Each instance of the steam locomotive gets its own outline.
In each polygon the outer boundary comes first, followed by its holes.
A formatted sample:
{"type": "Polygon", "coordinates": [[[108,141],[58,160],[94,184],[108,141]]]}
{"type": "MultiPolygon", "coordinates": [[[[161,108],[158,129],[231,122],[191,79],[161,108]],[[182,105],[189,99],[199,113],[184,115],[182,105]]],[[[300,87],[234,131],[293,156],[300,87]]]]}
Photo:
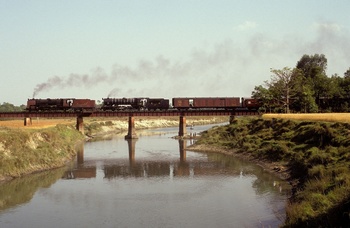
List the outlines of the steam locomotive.
{"type": "Polygon", "coordinates": [[[101,109],[105,111],[126,110],[124,109],[133,110],[150,110],[148,111],[157,110],[168,110],[170,106],[169,104],[169,100],[168,99],[160,98],[102,98],[103,103],[101,109]]]}
{"type": "Polygon", "coordinates": [[[139,97],[141,98],[102,98],[102,107],[97,108],[95,100],[85,99],[66,98],[54,99],[28,99],[26,109],[29,111],[71,111],[92,112],[96,110],[108,111],[143,110],[151,111],[160,110],[164,111],[169,110],[187,110],[210,109],[216,109],[233,110],[242,108],[252,110],[256,110],[260,107],[258,100],[251,98],[227,97],[180,97],[172,98],[172,107],[170,104],[170,99],[160,98],[139,97]]]}
{"type": "Polygon", "coordinates": [[[96,105],[95,100],[85,99],[65,98],[53,99],[47,98],[49,99],[28,99],[27,104],[26,110],[31,111],[76,111],[74,112],[81,111],[93,111],[96,109],[96,105]]]}

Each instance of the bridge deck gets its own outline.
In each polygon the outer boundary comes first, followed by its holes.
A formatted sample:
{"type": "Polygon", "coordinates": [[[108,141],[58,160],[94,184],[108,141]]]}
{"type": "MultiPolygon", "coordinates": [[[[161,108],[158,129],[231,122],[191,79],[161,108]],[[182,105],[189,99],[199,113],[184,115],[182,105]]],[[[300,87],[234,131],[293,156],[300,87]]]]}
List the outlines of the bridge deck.
{"type": "Polygon", "coordinates": [[[125,117],[132,116],[136,117],[141,116],[240,116],[255,115],[259,115],[258,111],[248,110],[237,110],[233,111],[225,110],[189,110],[185,111],[171,110],[166,111],[113,111],[115,112],[109,111],[79,112],[30,112],[26,111],[20,112],[0,112],[0,118],[24,118],[35,117],[54,118],[58,118],[81,117],[125,117]]]}

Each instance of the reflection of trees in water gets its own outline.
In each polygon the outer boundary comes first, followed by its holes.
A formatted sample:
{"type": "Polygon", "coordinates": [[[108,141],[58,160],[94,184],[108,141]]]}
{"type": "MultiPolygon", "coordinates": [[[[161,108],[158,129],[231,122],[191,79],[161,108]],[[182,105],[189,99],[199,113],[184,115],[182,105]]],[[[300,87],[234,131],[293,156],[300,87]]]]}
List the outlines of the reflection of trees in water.
{"type": "Polygon", "coordinates": [[[217,166],[220,166],[226,170],[229,170],[226,172],[231,172],[241,176],[254,175],[258,172],[259,167],[255,165],[250,162],[245,161],[232,156],[227,155],[218,153],[206,153],[207,157],[208,155],[208,160],[212,162],[217,164],[217,166]]]}
{"type": "Polygon", "coordinates": [[[227,169],[237,170],[241,170],[241,175],[252,175],[256,177],[256,178],[253,182],[252,186],[255,190],[257,195],[262,195],[266,193],[271,191],[280,192],[285,195],[290,195],[290,187],[288,183],[279,179],[279,178],[264,170],[263,168],[248,161],[245,161],[232,156],[216,153],[208,153],[207,155],[209,160],[215,161],[220,164],[227,169]]]}
{"type": "MultiPolygon", "coordinates": [[[[209,160],[216,161],[221,164],[227,169],[237,170],[241,170],[241,176],[252,176],[256,177],[252,183],[252,187],[257,195],[263,198],[268,202],[272,210],[275,215],[280,221],[284,221],[286,216],[284,208],[285,208],[285,203],[282,201],[276,200],[276,198],[279,194],[283,198],[291,195],[291,186],[286,182],[281,180],[270,173],[266,171],[261,167],[250,162],[235,158],[236,157],[221,154],[213,153],[207,153],[209,160]]],[[[259,218],[261,224],[271,224],[276,220],[273,218],[259,218]]]]}
{"type": "Polygon", "coordinates": [[[35,192],[40,188],[47,188],[49,187],[62,177],[64,173],[66,168],[65,167],[57,169],[33,174],[19,178],[0,184],[0,211],[28,202],[31,200],[35,192]]]}
{"type": "Polygon", "coordinates": [[[273,192],[278,192],[283,195],[290,195],[291,193],[291,186],[286,182],[279,179],[275,177],[269,173],[262,170],[257,179],[253,182],[252,186],[255,190],[257,195],[262,195],[268,192],[275,191],[273,192]]]}

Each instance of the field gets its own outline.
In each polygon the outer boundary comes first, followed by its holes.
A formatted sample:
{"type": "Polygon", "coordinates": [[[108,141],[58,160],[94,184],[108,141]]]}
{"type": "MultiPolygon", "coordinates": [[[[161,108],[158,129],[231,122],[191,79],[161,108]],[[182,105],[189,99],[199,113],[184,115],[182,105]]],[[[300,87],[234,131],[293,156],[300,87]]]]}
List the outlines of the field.
{"type": "Polygon", "coordinates": [[[350,113],[307,113],[303,114],[264,114],[263,117],[265,119],[277,118],[280,119],[290,119],[306,121],[317,121],[336,122],[341,122],[346,123],[350,122],[350,113]]]}
{"type": "Polygon", "coordinates": [[[75,124],[76,119],[51,119],[37,118],[33,118],[32,121],[32,125],[24,126],[24,121],[23,119],[9,120],[1,120],[0,123],[0,127],[19,128],[33,129],[44,128],[55,126],[58,124],[71,124],[69,125],[75,124]]]}

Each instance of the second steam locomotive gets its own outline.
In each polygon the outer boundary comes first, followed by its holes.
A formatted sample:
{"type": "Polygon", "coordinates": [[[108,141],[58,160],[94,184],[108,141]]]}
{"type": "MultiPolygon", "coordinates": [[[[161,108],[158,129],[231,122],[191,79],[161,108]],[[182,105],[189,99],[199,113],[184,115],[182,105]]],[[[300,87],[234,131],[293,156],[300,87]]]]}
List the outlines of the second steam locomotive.
{"type": "Polygon", "coordinates": [[[172,98],[172,105],[170,105],[170,100],[163,98],[154,98],[142,97],[140,98],[102,98],[102,104],[99,108],[96,104],[95,100],[85,99],[66,98],[52,99],[28,99],[26,109],[29,111],[59,111],[90,112],[102,110],[103,111],[124,111],[122,110],[139,111],[144,110],[149,111],[162,110],[160,111],[173,110],[188,110],[211,109],[233,110],[242,108],[252,110],[256,110],[260,107],[258,100],[251,98],[229,97],[180,97],[172,98]]]}

